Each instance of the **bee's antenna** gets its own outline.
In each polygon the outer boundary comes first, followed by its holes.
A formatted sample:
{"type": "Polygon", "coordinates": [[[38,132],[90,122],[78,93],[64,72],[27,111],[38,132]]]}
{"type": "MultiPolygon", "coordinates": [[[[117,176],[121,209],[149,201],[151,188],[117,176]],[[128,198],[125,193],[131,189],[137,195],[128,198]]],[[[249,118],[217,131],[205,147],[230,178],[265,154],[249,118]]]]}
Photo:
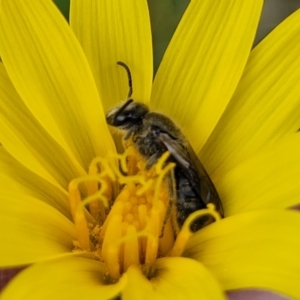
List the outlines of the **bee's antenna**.
{"type": "Polygon", "coordinates": [[[132,79],[131,73],[129,68],[124,62],[118,61],[117,64],[125,68],[126,71],[128,76],[128,83],[129,87],[128,98],[129,100],[132,95],[133,94],[132,79]]]}

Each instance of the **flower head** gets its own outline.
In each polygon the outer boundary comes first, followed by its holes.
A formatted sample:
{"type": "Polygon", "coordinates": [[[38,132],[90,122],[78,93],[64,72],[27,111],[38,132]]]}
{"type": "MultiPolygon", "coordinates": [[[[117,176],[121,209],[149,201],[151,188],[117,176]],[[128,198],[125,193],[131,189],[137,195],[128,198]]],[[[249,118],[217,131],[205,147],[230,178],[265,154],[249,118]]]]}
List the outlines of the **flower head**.
{"type": "Polygon", "coordinates": [[[299,159],[299,86],[300,69],[294,66],[299,63],[299,13],[298,11],[249,54],[263,1],[192,1],[174,35],[152,84],[152,53],[150,25],[146,1],[72,1],[70,27],[49,0],[2,0],[0,6],[0,51],[3,62],[0,66],[0,138],[1,190],[0,213],[1,235],[0,265],[4,267],[31,265],[17,277],[2,295],[2,299],[39,299],[53,295],[57,298],[111,299],[120,295],[125,299],[157,298],[224,299],[224,291],[243,288],[271,289],[299,299],[300,291],[295,280],[299,276],[300,262],[298,258],[300,218],[297,212],[283,209],[299,203],[300,176],[299,159]],[[125,61],[130,67],[133,75],[135,99],[167,114],[179,124],[213,180],[224,205],[226,217],[192,234],[185,223],[179,233],[175,232],[168,214],[170,196],[165,179],[174,165],[166,163],[167,153],[149,171],[134,148],[129,147],[123,156],[116,153],[114,141],[105,121],[105,111],[123,99],[128,87],[122,71],[116,65],[116,61],[125,61]]]}

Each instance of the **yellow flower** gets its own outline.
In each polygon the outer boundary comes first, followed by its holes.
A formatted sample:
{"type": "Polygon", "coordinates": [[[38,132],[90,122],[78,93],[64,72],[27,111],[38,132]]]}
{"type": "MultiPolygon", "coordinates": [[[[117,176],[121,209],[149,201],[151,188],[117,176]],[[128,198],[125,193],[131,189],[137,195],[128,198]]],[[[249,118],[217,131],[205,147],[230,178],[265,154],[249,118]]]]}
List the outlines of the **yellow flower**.
{"type": "MultiPolygon", "coordinates": [[[[1,228],[0,267],[29,266],[3,292],[1,299],[96,299],[110,299],[121,295],[123,299],[225,299],[224,291],[245,288],[257,288],[271,290],[300,299],[300,289],[297,283],[300,271],[299,250],[300,218],[298,212],[283,209],[299,203],[300,182],[299,125],[300,106],[299,95],[300,63],[298,38],[300,29],[298,11],[282,24],[249,54],[263,1],[196,1],[191,2],[169,46],[152,85],[152,57],[150,25],[146,1],[72,1],[70,21],[73,32],[51,2],[47,0],[2,0],[0,6],[0,52],[3,63],[0,67],[0,139],[3,146],[0,150],[1,178],[0,222],[1,228]],[[140,256],[139,247],[130,243],[153,235],[133,232],[124,238],[116,236],[120,227],[101,224],[109,219],[126,190],[112,199],[108,197],[113,176],[111,170],[118,174],[113,160],[104,158],[117,152],[106,124],[104,112],[124,98],[128,91],[127,81],[116,61],[125,61],[133,73],[134,99],[143,102],[173,118],[181,127],[212,178],[223,202],[226,217],[191,235],[179,257],[170,256],[162,251],[148,261],[140,256]],[[100,201],[88,201],[89,211],[78,201],[80,193],[87,196],[96,191],[95,184],[75,185],[82,180],[86,183],[100,171],[93,162],[99,158],[108,173],[101,177],[101,186],[109,186],[100,196],[116,202],[109,213],[101,205],[103,219],[97,221],[100,226],[89,227],[94,223],[93,204],[102,205],[100,201]],[[116,241],[123,254],[128,246],[133,255],[123,255],[119,262],[112,246],[116,241]],[[105,237],[97,234],[106,226],[105,237]]],[[[161,171],[146,177],[154,194],[159,189],[153,189],[161,171]]],[[[165,197],[162,184],[159,195],[149,197],[152,202],[165,197]]],[[[119,173],[118,181],[127,179],[119,173]]]]}

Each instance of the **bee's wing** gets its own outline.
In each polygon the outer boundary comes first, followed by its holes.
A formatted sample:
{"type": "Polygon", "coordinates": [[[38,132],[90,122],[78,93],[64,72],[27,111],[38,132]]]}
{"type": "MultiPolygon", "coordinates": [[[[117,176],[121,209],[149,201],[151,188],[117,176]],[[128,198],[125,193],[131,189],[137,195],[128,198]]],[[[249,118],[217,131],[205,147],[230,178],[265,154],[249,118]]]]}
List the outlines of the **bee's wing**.
{"type": "Polygon", "coordinates": [[[160,133],[159,139],[165,146],[171,154],[175,161],[191,184],[198,195],[206,204],[210,202],[215,204],[218,211],[223,215],[223,210],[221,202],[217,192],[210,178],[190,145],[185,141],[186,144],[180,143],[165,133],[160,133]]]}

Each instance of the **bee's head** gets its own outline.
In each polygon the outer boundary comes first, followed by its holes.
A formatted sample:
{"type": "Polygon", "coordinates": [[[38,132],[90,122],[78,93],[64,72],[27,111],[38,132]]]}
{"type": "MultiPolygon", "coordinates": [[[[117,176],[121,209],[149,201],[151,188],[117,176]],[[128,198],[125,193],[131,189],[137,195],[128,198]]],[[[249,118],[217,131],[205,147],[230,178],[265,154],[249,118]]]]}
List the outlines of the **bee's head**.
{"type": "Polygon", "coordinates": [[[117,64],[123,67],[127,71],[129,89],[128,96],[128,100],[124,103],[120,105],[115,107],[108,112],[106,116],[106,120],[109,125],[125,130],[132,128],[134,126],[141,124],[142,118],[147,114],[149,110],[147,106],[141,103],[135,101],[131,98],[133,91],[132,82],[132,78],[130,70],[128,66],[124,62],[118,61],[117,64]]]}
{"type": "Polygon", "coordinates": [[[143,118],[149,111],[148,107],[142,103],[136,102],[132,99],[129,99],[123,104],[112,109],[107,113],[106,118],[107,123],[112,126],[117,127],[120,129],[128,129],[132,127],[141,123],[143,118]]]}

